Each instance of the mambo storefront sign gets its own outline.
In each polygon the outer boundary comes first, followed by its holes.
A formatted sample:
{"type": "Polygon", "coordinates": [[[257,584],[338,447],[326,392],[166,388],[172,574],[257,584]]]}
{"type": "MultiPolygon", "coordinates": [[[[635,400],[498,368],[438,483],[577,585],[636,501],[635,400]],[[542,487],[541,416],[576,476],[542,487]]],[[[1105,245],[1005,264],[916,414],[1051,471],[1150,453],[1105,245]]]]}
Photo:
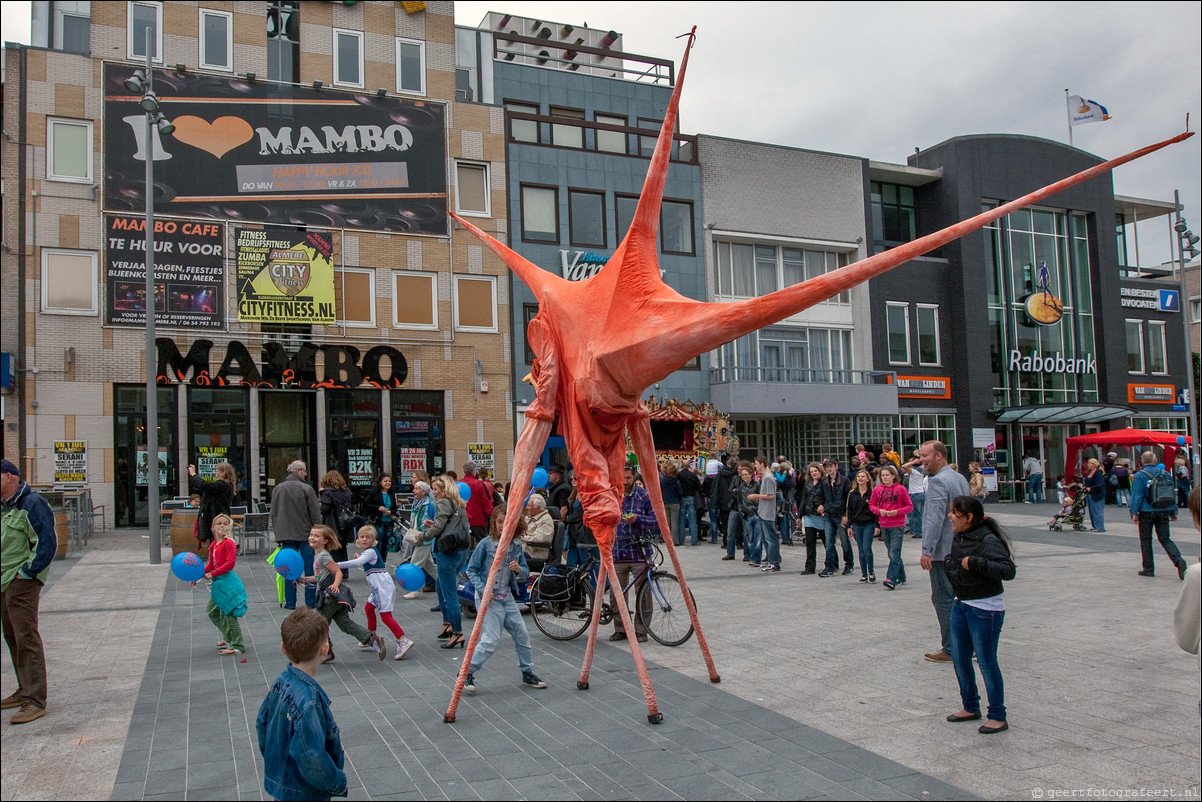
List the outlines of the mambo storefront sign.
{"type": "Polygon", "coordinates": [[[1020,351],[1016,349],[1010,351],[1007,370],[1025,373],[1055,373],[1078,374],[1097,374],[1096,361],[1093,355],[1080,358],[1066,358],[1058,352],[1045,356],[1033,351],[1025,357],[1020,351]]]}
{"type": "Polygon", "coordinates": [[[213,341],[203,339],[195,340],[184,355],[171,338],[157,338],[156,342],[157,360],[157,380],[158,384],[185,383],[200,386],[222,386],[243,385],[270,388],[354,388],[365,384],[382,389],[399,389],[407,378],[407,361],[401,352],[389,346],[376,346],[364,353],[354,346],[305,344],[293,352],[287,351],[281,343],[265,342],[257,363],[244,343],[237,341],[228,342],[222,362],[214,373],[211,368],[213,341]]]}
{"type": "Polygon", "coordinates": [[[154,85],[164,112],[176,128],[170,136],[152,130],[148,139],[140,95],[131,94],[122,83],[133,74],[135,66],[106,63],[104,76],[105,210],[128,214],[144,209],[144,162],[151,154],[155,162],[156,210],[169,215],[328,228],[344,228],[446,235],[446,196],[445,107],[438,103],[258,81],[169,70],[155,70],[154,85]]]}

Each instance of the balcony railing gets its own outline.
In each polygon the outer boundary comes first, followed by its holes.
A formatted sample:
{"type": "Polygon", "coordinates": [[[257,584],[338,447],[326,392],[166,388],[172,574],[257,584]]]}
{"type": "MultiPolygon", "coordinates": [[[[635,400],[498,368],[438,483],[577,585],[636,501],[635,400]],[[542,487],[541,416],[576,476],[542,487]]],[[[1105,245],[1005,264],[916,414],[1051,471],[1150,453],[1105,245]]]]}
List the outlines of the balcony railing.
{"type": "MultiPolygon", "coordinates": [[[[507,110],[506,114],[507,136],[508,141],[515,144],[537,145],[565,149],[634,156],[649,159],[660,129],[614,125],[580,119],[525,113],[507,110]],[[543,124],[563,129],[581,129],[581,146],[553,143],[544,131],[543,124]],[[624,146],[620,149],[610,149],[599,146],[596,132],[612,132],[624,135],[624,146]],[[538,135],[533,139],[514,136],[513,123],[522,121],[533,122],[539,125],[538,135]],[[586,136],[583,131],[593,131],[593,136],[586,136]],[[650,142],[650,147],[644,147],[643,140],[650,142]],[[632,144],[631,137],[636,137],[632,144]]],[[[690,164],[698,164],[697,139],[695,135],[676,134],[669,161],[690,164]]]]}
{"type": "Polygon", "coordinates": [[[838,384],[845,385],[888,385],[892,383],[896,374],[891,371],[876,371],[833,369],[805,369],[766,367],[718,367],[710,369],[710,384],[744,383],[838,384]]]}

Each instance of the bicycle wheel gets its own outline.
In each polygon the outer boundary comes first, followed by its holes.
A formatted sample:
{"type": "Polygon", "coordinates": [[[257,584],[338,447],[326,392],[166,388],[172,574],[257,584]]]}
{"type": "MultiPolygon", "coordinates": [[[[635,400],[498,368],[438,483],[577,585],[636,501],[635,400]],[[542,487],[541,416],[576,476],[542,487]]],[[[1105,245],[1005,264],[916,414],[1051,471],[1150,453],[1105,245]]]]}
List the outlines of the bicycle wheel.
{"type": "Polygon", "coordinates": [[[569,601],[549,601],[541,598],[537,582],[531,592],[530,610],[534,622],[538,629],[551,638],[557,640],[569,640],[577,637],[586,630],[591,620],[593,596],[590,588],[583,583],[575,589],[569,601]]]}
{"type": "Polygon", "coordinates": [[[654,572],[648,581],[643,583],[638,595],[637,614],[642,616],[644,610],[650,610],[650,619],[644,621],[647,632],[658,642],[666,646],[678,646],[687,641],[693,634],[693,628],[680,584],[674,575],[664,572],[654,572]]]}

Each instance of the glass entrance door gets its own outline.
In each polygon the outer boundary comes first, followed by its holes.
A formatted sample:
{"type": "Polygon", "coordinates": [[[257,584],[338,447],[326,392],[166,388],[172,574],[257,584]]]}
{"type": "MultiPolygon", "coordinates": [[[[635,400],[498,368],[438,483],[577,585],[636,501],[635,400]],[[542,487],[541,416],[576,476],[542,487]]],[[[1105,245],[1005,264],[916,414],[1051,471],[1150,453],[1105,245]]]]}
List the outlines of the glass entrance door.
{"type": "Polygon", "coordinates": [[[176,395],[173,387],[157,389],[158,422],[158,458],[152,462],[157,465],[157,471],[151,468],[152,461],[147,453],[145,387],[140,385],[115,386],[114,421],[115,485],[115,525],[147,527],[149,520],[147,515],[148,481],[157,473],[160,484],[159,499],[170,499],[178,491],[175,441],[176,435],[176,395]]]}
{"type": "Polygon", "coordinates": [[[316,393],[299,391],[264,391],[259,392],[261,445],[259,449],[260,501],[268,502],[275,485],[286,477],[288,464],[297,459],[305,461],[311,478],[317,476],[320,466],[316,466],[316,393]]]}
{"type": "Polygon", "coordinates": [[[1044,467],[1045,497],[1048,498],[1047,487],[1055,488],[1056,478],[1063,474],[1066,456],[1066,438],[1069,434],[1067,426],[1020,426],[1021,454],[1016,456],[1014,462],[1021,474],[1021,463],[1022,455],[1035,455],[1044,467]]]}
{"type": "Polygon", "coordinates": [[[371,492],[382,466],[381,440],[381,392],[377,390],[327,390],[326,414],[328,431],[328,444],[327,457],[329,465],[343,475],[357,502],[364,502],[371,492]]]}

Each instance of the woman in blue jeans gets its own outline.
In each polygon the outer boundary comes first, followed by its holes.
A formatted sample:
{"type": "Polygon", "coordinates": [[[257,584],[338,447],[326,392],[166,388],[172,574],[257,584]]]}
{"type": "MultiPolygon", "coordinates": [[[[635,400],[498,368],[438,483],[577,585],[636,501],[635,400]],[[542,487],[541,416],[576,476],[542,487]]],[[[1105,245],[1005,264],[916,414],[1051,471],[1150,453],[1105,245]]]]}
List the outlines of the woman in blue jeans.
{"type": "Polygon", "coordinates": [[[859,470],[855,475],[852,487],[849,493],[842,525],[851,527],[858,549],[862,575],[860,583],[875,583],[873,552],[873,539],[879,524],[877,516],[871,510],[872,483],[871,476],[866,470],[859,470]]]}
{"type": "Polygon", "coordinates": [[[962,710],[947,716],[949,722],[979,721],[982,716],[972,657],[975,652],[988,699],[987,720],[978,730],[981,734],[994,734],[1008,729],[1002,676],[997,661],[997,648],[1005,614],[1003,584],[1016,576],[1009,538],[992,519],[986,518],[980,501],[970,496],[961,496],[952,500],[948,516],[955,532],[951,549],[944,561],[944,570],[955,594],[951,615],[951,655],[962,699],[962,710]]]}
{"type": "Polygon", "coordinates": [[[448,554],[441,553],[438,548],[437,539],[458,516],[466,516],[466,505],[460,498],[456,484],[452,477],[445,474],[431,481],[432,494],[435,500],[436,512],[434,519],[425,522],[426,530],[422,541],[434,540],[433,554],[437,568],[437,590],[440,608],[443,618],[443,629],[438,638],[447,640],[440,648],[451,649],[464,645],[465,639],[462,633],[462,614],[458,598],[458,575],[465,567],[471,551],[467,548],[448,554]]]}

